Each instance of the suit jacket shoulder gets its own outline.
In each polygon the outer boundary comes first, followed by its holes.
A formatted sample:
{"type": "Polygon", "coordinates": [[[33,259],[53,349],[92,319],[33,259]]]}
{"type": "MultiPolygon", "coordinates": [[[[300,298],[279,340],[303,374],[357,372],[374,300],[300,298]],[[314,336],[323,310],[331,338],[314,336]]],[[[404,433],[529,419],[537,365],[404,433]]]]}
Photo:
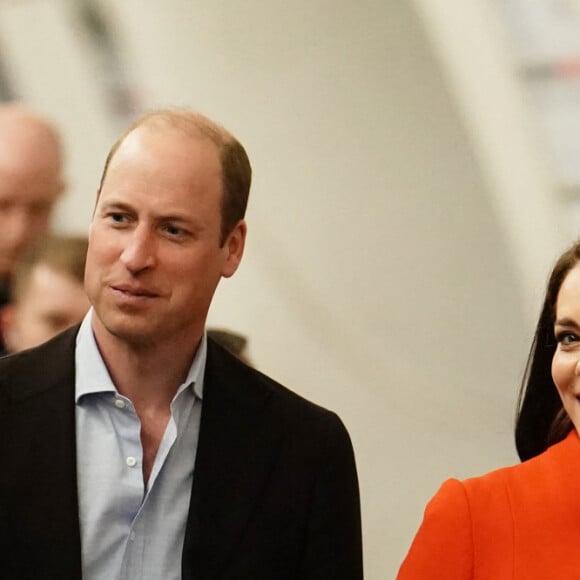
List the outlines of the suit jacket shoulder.
{"type": "Polygon", "coordinates": [[[77,505],[74,400],[74,345],[76,328],[35,349],[0,359],[0,482],[0,558],[2,562],[2,575],[7,578],[60,578],[70,580],[80,578],[80,537],[77,505]]]}
{"type": "Polygon", "coordinates": [[[362,578],[362,561],[359,495],[352,445],[343,424],[335,414],[307,401],[261,373],[248,367],[209,340],[199,439],[192,492],[188,530],[184,552],[184,577],[245,579],[328,578],[353,580],[362,578]]]}
{"type": "Polygon", "coordinates": [[[330,411],[308,400],[254,368],[250,367],[231,354],[210,338],[208,338],[208,351],[206,369],[206,380],[211,386],[214,381],[222,382],[222,388],[225,383],[234,384],[241,396],[274,398],[280,405],[286,405],[301,416],[306,415],[319,416],[334,414],[330,411]]]}
{"type": "Polygon", "coordinates": [[[0,357],[0,412],[7,405],[16,403],[41,392],[62,384],[66,381],[68,388],[74,387],[74,359],[75,341],[79,326],[75,326],[38,347],[15,354],[0,357]]]}

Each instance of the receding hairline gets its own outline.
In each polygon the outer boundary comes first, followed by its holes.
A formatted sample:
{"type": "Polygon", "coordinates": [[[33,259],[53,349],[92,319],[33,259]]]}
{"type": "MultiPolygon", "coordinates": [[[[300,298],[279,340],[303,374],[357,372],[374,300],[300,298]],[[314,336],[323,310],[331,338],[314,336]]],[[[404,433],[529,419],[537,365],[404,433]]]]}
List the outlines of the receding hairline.
{"type": "Polygon", "coordinates": [[[101,191],[110,165],[114,157],[128,136],[137,130],[145,128],[160,129],[168,128],[173,129],[194,140],[207,139],[215,145],[221,159],[221,153],[228,144],[237,142],[236,138],[221,125],[195,110],[175,108],[166,108],[152,111],[137,119],[124,131],[111,148],[106,159],[98,190],[101,191]]]}
{"type": "Polygon", "coordinates": [[[252,168],[247,154],[242,144],[228,131],[223,126],[194,110],[169,108],[154,111],[136,120],[119,138],[112,147],[107,156],[97,191],[97,196],[102,191],[110,165],[119,149],[127,138],[135,131],[144,127],[150,127],[154,130],[177,132],[194,142],[206,141],[214,146],[219,162],[221,177],[221,228],[220,245],[224,243],[228,235],[245,216],[252,179],[252,168]]]}

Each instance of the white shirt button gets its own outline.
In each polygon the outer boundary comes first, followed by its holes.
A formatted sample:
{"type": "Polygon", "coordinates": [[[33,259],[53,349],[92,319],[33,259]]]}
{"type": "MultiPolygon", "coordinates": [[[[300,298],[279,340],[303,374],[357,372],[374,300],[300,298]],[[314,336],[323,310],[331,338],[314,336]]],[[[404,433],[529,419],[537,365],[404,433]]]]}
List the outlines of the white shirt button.
{"type": "Polygon", "coordinates": [[[136,536],[135,532],[133,530],[130,534],[130,541],[134,541],[136,536]]]}
{"type": "Polygon", "coordinates": [[[122,409],[126,407],[126,402],[122,399],[117,399],[119,398],[115,399],[115,406],[120,409],[122,409]]]}
{"type": "Polygon", "coordinates": [[[135,457],[130,456],[126,458],[126,463],[129,467],[133,467],[135,466],[137,462],[135,458],[135,457]]]}

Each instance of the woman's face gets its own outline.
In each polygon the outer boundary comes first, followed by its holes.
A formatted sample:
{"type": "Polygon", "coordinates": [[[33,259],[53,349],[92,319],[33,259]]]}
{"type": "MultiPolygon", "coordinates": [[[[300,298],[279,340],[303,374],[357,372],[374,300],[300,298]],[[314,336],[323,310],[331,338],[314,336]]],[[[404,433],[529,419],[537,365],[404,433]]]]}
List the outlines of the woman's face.
{"type": "Polygon", "coordinates": [[[552,362],[552,376],[565,409],[577,431],[580,432],[580,263],[577,263],[568,273],[564,279],[558,294],[555,311],[554,333],[557,343],[552,362]]]}

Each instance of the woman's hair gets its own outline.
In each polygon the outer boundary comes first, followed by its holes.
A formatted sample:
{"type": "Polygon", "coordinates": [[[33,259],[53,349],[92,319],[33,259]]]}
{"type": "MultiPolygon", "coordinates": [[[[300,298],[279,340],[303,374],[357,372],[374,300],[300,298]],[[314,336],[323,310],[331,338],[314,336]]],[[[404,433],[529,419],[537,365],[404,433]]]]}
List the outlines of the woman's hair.
{"type": "Polygon", "coordinates": [[[561,400],[551,375],[552,360],[557,346],[554,330],[557,297],[563,281],[568,273],[580,260],[580,241],[577,241],[561,255],[553,269],[548,282],[545,298],[530,351],[519,395],[515,434],[517,451],[522,461],[528,459],[541,453],[551,445],[563,439],[573,427],[572,423],[562,405],[561,400]]]}

